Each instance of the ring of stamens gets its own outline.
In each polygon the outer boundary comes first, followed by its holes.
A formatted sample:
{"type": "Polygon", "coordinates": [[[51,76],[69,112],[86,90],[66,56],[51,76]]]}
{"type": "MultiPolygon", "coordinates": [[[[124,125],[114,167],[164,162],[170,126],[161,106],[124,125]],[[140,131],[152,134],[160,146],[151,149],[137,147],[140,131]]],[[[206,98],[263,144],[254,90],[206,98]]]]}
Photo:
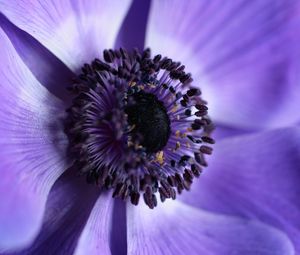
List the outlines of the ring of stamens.
{"type": "Polygon", "coordinates": [[[168,58],[162,58],[160,54],[151,59],[149,48],[140,53],[137,49],[131,52],[122,49],[118,50],[104,50],[103,61],[96,59],[90,64],[85,64],[81,73],[70,88],[70,92],[74,94],[73,105],[67,110],[68,114],[65,129],[70,141],[70,151],[76,159],[73,165],[84,175],[89,183],[94,183],[105,189],[113,189],[113,196],[131,200],[131,204],[138,205],[141,194],[146,204],[153,209],[157,204],[157,193],[162,201],[168,198],[176,199],[176,193],[181,193],[184,189],[189,190],[194,178],[199,176],[203,167],[207,165],[204,154],[212,154],[212,149],[209,145],[215,142],[210,136],[213,126],[208,116],[206,102],[202,100],[200,90],[191,86],[192,79],[190,74],[186,73],[183,65],[168,58]]]}

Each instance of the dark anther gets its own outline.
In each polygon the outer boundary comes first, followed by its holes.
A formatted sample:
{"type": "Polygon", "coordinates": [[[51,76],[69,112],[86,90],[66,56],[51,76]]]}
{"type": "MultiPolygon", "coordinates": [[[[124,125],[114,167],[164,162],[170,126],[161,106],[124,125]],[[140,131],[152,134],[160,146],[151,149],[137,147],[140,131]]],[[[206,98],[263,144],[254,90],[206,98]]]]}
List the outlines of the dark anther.
{"type": "Polygon", "coordinates": [[[200,148],[200,152],[205,153],[203,154],[208,154],[208,155],[212,154],[212,148],[208,146],[204,145],[203,144],[200,148]]]}
{"type": "Polygon", "coordinates": [[[180,79],[180,82],[184,83],[182,84],[188,83],[192,81],[191,74],[187,74],[183,75],[180,79]]]}
{"type": "Polygon", "coordinates": [[[175,187],[176,185],[176,181],[173,176],[168,176],[167,180],[168,182],[171,186],[171,187],[175,187]]]}
{"type": "Polygon", "coordinates": [[[198,111],[194,114],[198,117],[202,117],[206,115],[207,115],[207,111],[205,110],[201,110],[199,111],[198,111]]]}
{"type": "Polygon", "coordinates": [[[161,67],[162,69],[166,69],[172,64],[172,60],[170,59],[165,59],[162,64],[161,67]]]}
{"type": "Polygon", "coordinates": [[[185,95],[184,93],[183,98],[186,102],[189,102],[189,98],[186,93],[185,95]]]}
{"type": "Polygon", "coordinates": [[[195,177],[199,177],[201,172],[201,168],[194,164],[192,164],[191,167],[192,173],[193,173],[195,177]]]}
{"type": "Polygon", "coordinates": [[[201,129],[202,126],[198,123],[192,123],[192,125],[191,126],[193,130],[197,130],[201,129]]]}
{"type": "Polygon", "coordinates": [[[181,73],[176,70],[172,70],[170,73],[170,77],[175,80],[177,80],[181,77],[181,73]]]}
{"type": "Polygon", "coordinates": [[[208,107],[204,105],[200,104],[196,104],[198,105],[195,105],[196,109],[204,111],[207,111],[208,109],[208,107]]]}
{"type": "Polygon", "coordinates": [[[181,157],[179,161],[179,163],[181,166],[185,166],[186,164],[186,160],[187,162],[190,158],[190,156],[186,155],[185,155],[181,157]]]}
{"type": "Polygon", "coordinates": [[[181,98],[182,97],[182,93],[181,92],[177,92],[179,93],[176,93],[176,98],[177,100],[181,98]]]}
{"type": "Polygon", "coordinates": [[[174,87],[171,86],[169,89],[172,94],[175,94],[176,93],[176,89],[175,91],[174,87]]]}
{"type": "Polygon", "coordinates": [[[186,109],[185,112],[186,117],[187,116],[191,116],[191,112],[192,113],[190,109],[186,109]]]}
{"type": "Polygon", "coordinates": [[[189,89],[187,92],[187,95],[190,97],[197,95],[201,94],[200,93],[200,90],[196,88],[191,88],[193,89],[189,89]]]}
{"type": "Polygon", "coordinates": [[[108,50],[104,50],[103,55],[105,61],[109,63],[112,63],[114,59],[114,58],[113,54],[109,51],[108,50]]]}
{"type": "Polygon", "coordinates": [[[215,142],[213,138],[206,136],[202,136],[201,139],[204,140],[202,141],[210,144],[214,144],[215,142]]]}
{"type": "Polygon", "coordinates": [[[161,60],[162,56],[159,54],[160,55],[156,55],[153,60],[155,62],[159,62],[161,60]]]}
{"type": "Polygon", "coordinates": [[[142,59],[149,59],[151,54],[150,49],[148,48],[145,50],[144,51],[142,57],[142,59]]]}
{"type": "Polygon", "coordinates": [[[138,205],[139,199],[140,198],[140,194],[136,192],[135,192],[131,194],[131,203],[135,205],[138,205]]]}
{"type": "Polygon", "coordinates": [[[185,100],[181,100],[180,103],[183,107],[187,107],[187,102],[185,100]]]}
{"type": "Polygon", "coordinates": [[[185,169],[183,176],[184,179],[188,181],[192,182],[192,181],[194,177],[193,172],[191,170],[187,169],[185,169]]]}
{"type": "Polygon", "coordinates": [[[192,136],[191,135],[187,135],[187,138],[194,143],[196,143],[196,139],[192,136]]]}
{"type": "Polygon", "coordinates": [[[203,166],[207,166],[207,162],[206,162],[202,153],[198,153],[196,152],[194,153],[194,157],[196,161],[196,162],[203,166]]]}

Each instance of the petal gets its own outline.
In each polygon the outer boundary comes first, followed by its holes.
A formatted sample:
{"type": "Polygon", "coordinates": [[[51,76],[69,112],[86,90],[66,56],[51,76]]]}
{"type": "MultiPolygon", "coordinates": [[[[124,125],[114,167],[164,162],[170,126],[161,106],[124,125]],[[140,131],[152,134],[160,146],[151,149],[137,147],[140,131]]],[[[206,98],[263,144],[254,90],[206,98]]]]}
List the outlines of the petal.
{"type": "Polygon", "coordinates": [[[110,255],[111,253],[109,245],[110,243],[110,236],[113,211],[113,199],[111,193],[107,192],[106,194],[102,194],[98,199],[90,215],[87,223],[81,235],[77,246],[75,251],[75,255],[85,255],[87,254],[92,255],[101,254],[106,255],[110,255]]]}
{"type": "Polygon", "coordinates": [[[1,175],[0,182],[0,250],[19,248],[29,244],[36,235],[40,228],[46,200],[49,191],[52,185],[58,177],[67,167],[66,149],[67,141],[63,131],[61,120],[64,109],[63,103],[48,92],[33,76],[21,60],[4,32],[0,29],[0,54],[1,58],[0,67],[0,139],[0,171],[1,175]]]}
{"type": "Polygon", "coordinates": [[[123,200],[116,198],[114,202],[113,214],[112,221],[111,231],[110,242],[111,253],[120,255],[127,254],[127,232],[126,211],[126,202],[125,204],[123,200]]]}
{"type": "MultiPolygon", "coordinates": [[[[81,233],[86,223],[90,213],[99,195],[99,189],[92,185],[87,184],[84,178],[78,177],[73,171],[67,170],[55,183],[50,192],[47,200],[45,214],[41,231],[32,245],[28,248],[18,253],[13,253],[14,255],[35,254],[57,254],[55,255],[73,254],[74,251],[81,233]]],[[[12,253],[4,255],[12,255],[12,253]]]]}
{"type": "Polygon", "coordinates": [[[8,36],[11,42],[19,55],[23,61],[28,67],[32,73],[42,85],[46,87],[50,92],[68,104],[70,100],[70,94],[67,88],[72,82],[75,76],[75,74],[68,69],[59,59],[40,43],[26,32],[20,29],[10,22],[4,15],[0,13],[0,26],[8,36]]]}
{"type": "Polygon", "coordinates": [[[90,61],[101,54],[102,49],[113,47],[118,31],[130,5],[131,1],[127,0],[112,1],[106,0],[92,0],[88,1],[82,0],[74,1],[68,0],[64,1],[56,0],[45,1],[7,0],[0,0],[0,9],[12,22],[20,28],[33,36],[64,62],[68,67],[75,71],[85,63],[90,61]]]}
{"type": "Polygon", "coordinates": [[[300,128],[290,128],[249,135],[244,135],[240,137],[226,139],[216,144],[213,155],[210,159],[209,166],[203,174],[199,181],[192,186],[192,191],[184,194],[180,199],[192,205],[216,212],[236,215],[258,219],[279,229],[285,232],[293,242],[298,254],[300,250],[300,207],[299,200],[300,188],[299,184],[300,174],[299,168],[300,162],[300,128]]]}
{"type": "Polygon", "coordinates": [[[216,254],[220,255],[225,254],[254,254],[258,255],[267,254],[271,255],[294,254],[293,248],[288,238],[281,232],[264,224],[254,221],[233,217],[214,214],[182,204],[177,201],[168,201],[164,205],[153,210],[141,205],[135,207],[129,204],[127,217],[128,223],[128,254],[166,254],[170,255],[175,254],[216,254]]]}
{"type": "Polygon", "coordinates": [[[161,53],[182,62],[193,75],[196,85],[200,86],[203,91],[204,98],[208,100],[210,108],[210,113],[215,120],[228,126],[233,125],[246,128],[258,128],[281,127],[295,123],[300,120],[300,115],[294,112],[300,98],[299,76],[296,84],[294,77],[298,72],[300,52],[299,47],[299,35],[298,31],[299,23],[298,1],[290,0],[268,0],[262,1],[258,0],[248,1],[240,0],[227,2],[216,0],[207,2],[203,0],[195,1],[158,1],[154,1],[151,9],[146,44],[156,53],[161,53]]]}
{"type": "Polygon", "coordinates": [[[212,134],[213,139],[217,140],[215,141],[219,141],[222,139],[228,138],[229,137],[238,136],[259,132],[256,130],[241,128],[237,128],[233,126],[228,126],[217,123],[214,123],[215,127],[215,129],[212,134]]]}
{"type": "Polygon", "coordinates": [[[141,51],[144,51],[145,36],[150,6],[150,0],[146,0],[140,1],[135,0],[132,4],[122,25],[116,40],[116,48],[123,47],[129,49],[137,48],[141,51]]]}

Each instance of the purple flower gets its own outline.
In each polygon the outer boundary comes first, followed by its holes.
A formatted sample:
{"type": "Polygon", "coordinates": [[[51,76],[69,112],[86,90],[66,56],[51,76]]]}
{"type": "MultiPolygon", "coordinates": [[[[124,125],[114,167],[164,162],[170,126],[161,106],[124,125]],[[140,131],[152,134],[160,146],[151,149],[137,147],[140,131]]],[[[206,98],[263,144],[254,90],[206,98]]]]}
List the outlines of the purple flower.
{"type": "Polygon", "coordinates": [[[299,141],[300,137],[298,109],[299,95],[299,5],[296,0],[210,1],[114,1],[104,0],[76,1],[0,0],[0,121],[0,254],[279,254],[296,254],[300,253],[299,163],[299,141]],[[207,163],[204,154],[211,154],[213,146],[213,156],[207,157],[210,166],[204,170],[207,163]],[[212,118],[216,131],[212,134],[212,118]],[[204,173],[197,179],[203,169],[204,173]]]}

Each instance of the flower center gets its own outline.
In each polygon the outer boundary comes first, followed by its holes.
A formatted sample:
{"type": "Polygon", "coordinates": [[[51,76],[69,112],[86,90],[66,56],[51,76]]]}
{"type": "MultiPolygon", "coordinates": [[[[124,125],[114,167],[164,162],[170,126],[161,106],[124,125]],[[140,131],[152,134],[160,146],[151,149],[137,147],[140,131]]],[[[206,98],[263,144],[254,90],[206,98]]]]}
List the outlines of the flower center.
{"type": "Polygon", "coordinates": [[[131,99],[132,103],[125,108],[125,111],[128,115],[128,124],[134,127],[133,131],[133,135],[141,135],[141,145],[146,148],[146,152],[151,152],[153,153],[162,150],[167,143],[171,132],[170,127],[170,120],[163,102],[159,101],[155,95],[148,93],[142,92],[132,94],[131,99]]]}
{"type": "Polygon", "coordinates": [[[130,199],[131,203],[137,205],[141,196],[150,208],[154,208],[157,204],[157,194],[162,202],[169,198],[175,199],[176,193],[180,194],[184,190],[189,190],[194,178],[199,177],[203,166],[207,165],[204,154],[211,154],[212,149],[209,145],[215,142],[210,136],[213,126],[208,116],[206,102],[201,98],[199,89],[191,86],[192,80],[191,75],[184,71],[185,67],[180,63],[159,55],[151,58],[149,48],[141,53],[136,50],[129,52],[122,50],[104,50],[103,60],[95,59],[90,65],[85,63],[81,73],[70,88],[70,92],[74,95],[72,106],[67,110],[68,114],[65,126],[65,131],[68,136],[70,152],[74,157],[73,167],[77,169],[81,175],[85,175],[88,183],[93,183],[104,189],[113,189],[113,197],[120,197],[125,200],[130,199]]]}

